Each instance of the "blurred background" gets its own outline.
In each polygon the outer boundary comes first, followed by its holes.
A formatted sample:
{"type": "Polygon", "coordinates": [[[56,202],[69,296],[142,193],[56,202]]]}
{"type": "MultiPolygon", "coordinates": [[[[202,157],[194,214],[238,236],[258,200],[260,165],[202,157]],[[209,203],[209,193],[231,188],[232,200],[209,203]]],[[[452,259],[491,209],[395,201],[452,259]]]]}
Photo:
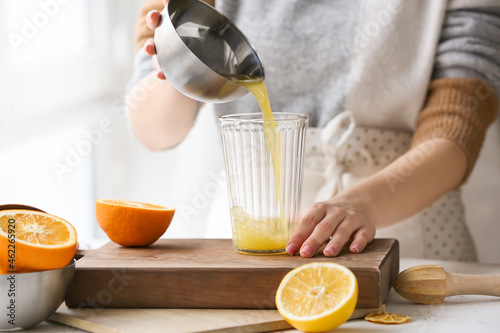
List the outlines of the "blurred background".
{"type": "Polygon", "coordinates": [[[34,206],[69,220],[78,230],[80,245],[96,247],[107,240],[95,221],[94,202],[96,198],[112,198],[142,201],[178,208],[175,217],[165,237],[205,237],[206,226],[203,222],[208,210],[209,200],[226,190],[220,183],[222,164],[222,153],[217,144],[219,134],[216,122],[210,111],[202,112],[193,131],[183,143],[174,149],[162,152],[150,152],[135,141],[127,126],[124,105],[124,89],[131,75],[134,54],[133,37],[139,8],[144,0],[0,0],[0,185],[0,203],[20,203],[34,206]],[[192,154],[195,146],[203,146],[199,154],[192,154]]]}
{"type": "MultiPolygon", "coordinates": [[[[0,203],[15,203],[32,205],[70,221],[77,229],[81,246],[96,247],[108,240],[96,224],[94,213],[94,200],[102,197],[135,200],[176,207],[177,211],[171,226],[164,236],[169,238],[225,236],[207,227],[204,222],[209,214],[226,218],[228,211],[208,211],[210,201],[226,193],[217,124],[208,107],[200,113],[194,129],[183,143],[174,149],[162,152],[149,152],[135,141],[127,126],[124,105],[124,90],[131,73],[134,54],[133,39],[138,10],[144,0],[0,0],[0,203]]],[[[485,147],[469,182],[463,189],[469,225],[477,243],[480,261],[500,263],[500,242],[496,239],[500,232],[500,123],[498,119],[489,130],[485,147]]]]}

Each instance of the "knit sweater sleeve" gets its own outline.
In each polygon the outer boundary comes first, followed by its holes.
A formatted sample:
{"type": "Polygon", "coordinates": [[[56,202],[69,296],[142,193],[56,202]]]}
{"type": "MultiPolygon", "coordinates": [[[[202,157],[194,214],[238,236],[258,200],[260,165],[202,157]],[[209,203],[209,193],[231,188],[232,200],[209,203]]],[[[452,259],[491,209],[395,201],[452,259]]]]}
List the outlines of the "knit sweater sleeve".
{"type": "Polygon", "coordinates": [[[412,140],[412,146],[416,146],[425,141],[438,138],[444,138],[453,141],[464,151],[467,161],[467,169],[462,182],[467,180],[479,155],[485,136],[487,128],[495,119],[499,105],[497,96],[491,86],[476,78],[444,78],[432,81],[430,85],[426,104],[417,121],[417,127],[412,140]]]}
{"type": "Polygon", "coordinates": [[[142,7],[140,8],[137,20],[134,39],[134,43],[136,50],[136,54],[134,60],[133,73],[126,87],[125,92],[127,98],[130,98],[133,88],[143,79],[154,71],[153,63],[150,56],[146,54],[143,48],[144,45],[147,40],[154,37],[154,32],[147,27],[146,20],[147,13],[152,10],[162,11],[164,7],[163,0],[146,0],[142,7]]]}
{"type": "Polygon", "coordinates": [[[144,45],[146,41],[154,36],[154,32],[147,27],[146,20],[146,16],[149,11],[154,10],[162,11],[164,7],[163,0],[147,0],[144,4],[140,9],[136,26],[135,37],[134,42],[135,40],[135,45],[136,51],[139,51],[144,45]]]}
{"type": "Polygon", "coordinates": [[[448,12],[443,27],[434,65],[433,80],[430,85],[426,103],[417,121],[417,126],[412,143],[413,147],[425,141],[436,138],[444,138],[454,141],[465,153],[467,160],[467,170],[462,182],[467,180],[472,171],[480,152],[488,126],[494,121],[499,108],[498,99],[500,92],[500,8],[484,8],[482,9],[465,9],[448,12]]]}

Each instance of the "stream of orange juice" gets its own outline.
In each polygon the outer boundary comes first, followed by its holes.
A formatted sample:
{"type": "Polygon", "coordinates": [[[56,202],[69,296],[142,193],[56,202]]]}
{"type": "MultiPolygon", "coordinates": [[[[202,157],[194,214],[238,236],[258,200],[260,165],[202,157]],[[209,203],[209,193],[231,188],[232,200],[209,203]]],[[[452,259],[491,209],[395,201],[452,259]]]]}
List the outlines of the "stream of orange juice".
{"type": "Polygon", "coordinates": [[[280,250],[284,251],[288,238],[288,228],[285,214],[283,210],[282,180],[281,171],[281,136],[278,130],[276,121],[272,113],[267,91],[264,81],[260,79],[247,78],[234,81],[247,88],[255,97],[262,111],[265,144],[267,158],[270,158],[273,170],[275,187],[276,201],[279,205],[280,217],[271,217],[258,220],[252,218],[249,214],[238,207],[233,207],[231,212],[233,227],[233,241],[236,247],[240,249],[255,251],[273,251],[280,250]]]}

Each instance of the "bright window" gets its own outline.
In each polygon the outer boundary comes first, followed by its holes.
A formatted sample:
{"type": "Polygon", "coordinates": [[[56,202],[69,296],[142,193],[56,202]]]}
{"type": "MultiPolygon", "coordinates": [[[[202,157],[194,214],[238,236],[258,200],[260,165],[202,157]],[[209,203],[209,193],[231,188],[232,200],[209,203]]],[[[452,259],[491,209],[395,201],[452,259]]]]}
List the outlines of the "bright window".
{"type": "Polygon", "coordinates": [[[25,0],[21,1],[7,0],[5,9],[8,14],[6,18],[6,26],[9,45],[9,64],[20,65],[24,63],[33,65],[43,63],[47,61],[52,62],[74,56],[81,52],[87,52],[91,44],[90,30],[88,26],[90,2],[84,0],[70,1],[47,0],[43,1],[35,0],[25,0]]]}
{"type": "MultiPolygon", "coordinates": [[[[122,137],[131,141],[120,106],[124,88],[131,74],[134,53],[133,36],[139,7],[145,0],[0,0],[0,185],[0,204],[15,203],[35,206],[66,219],[77,228],[80,244],[92,242],[102,234],[95,221],[93,208],[95,196],[100,194],[100,187],[110,188],[108,170],[115,174],[122,161],[111,156],[108,151],[122,151],[122,137]],[[109,118],[112,122],[113,131],[98,139],[94,136],[89,139],[89,133],[94,133],[101,123],[109,118]],[[54,165],[71,165],[70,171],[59,178],[54,165]],[[75,160],[74,154],[83,144],[88,149],[75,160]]],[[[122,191],[122,181],[115,191],[122,191]]]]}
{"type": "Polygon", "coordinates": [[[12,126],[28,120],[32,121],[57,112],[67,112],[66,108],[104,93],[109,89],[110,83],[107,42],[109,34],[107,15],[107,1],[89,0],[4,0],[1,12],[5,39],[1,41],[1,49],[6,51],[0,65],[1,72],[5,73],[3,85],[8,92],[3,98],[7,110],[3,110],[3,120],[12,126]]]}

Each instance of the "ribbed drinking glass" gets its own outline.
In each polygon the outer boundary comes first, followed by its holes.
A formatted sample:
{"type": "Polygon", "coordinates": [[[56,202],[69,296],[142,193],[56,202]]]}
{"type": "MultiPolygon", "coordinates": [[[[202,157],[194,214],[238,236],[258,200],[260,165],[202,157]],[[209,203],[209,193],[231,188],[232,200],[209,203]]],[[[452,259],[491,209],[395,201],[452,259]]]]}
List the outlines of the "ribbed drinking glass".
{"type": "Polygon", "coordinates": [[[308,117],[302,114],[292,113],[274,113],[274,120],[263,120],[261,113],[253,113],[223,116],[219,118],[230,202],[233,244],[237,252],[248,254],[276,254],[285,253],[286,243],[297,225],[300,214],[300,205],[304,149],[308,117]]]}

